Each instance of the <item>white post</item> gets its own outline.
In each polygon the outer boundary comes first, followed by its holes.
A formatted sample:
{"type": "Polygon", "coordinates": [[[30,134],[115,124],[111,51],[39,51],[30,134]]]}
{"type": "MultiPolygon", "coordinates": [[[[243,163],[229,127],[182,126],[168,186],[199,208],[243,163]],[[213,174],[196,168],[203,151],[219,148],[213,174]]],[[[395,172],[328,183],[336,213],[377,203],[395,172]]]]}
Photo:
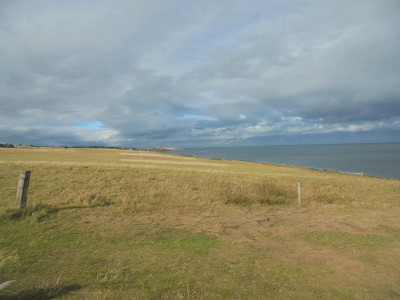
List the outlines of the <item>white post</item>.
{"type": "Polygon", "coordinates": [[[17,189],[16,200],[16,206],[21,209],[24,209],[26,205],[27,197],[31,171],[26,171],[22,173],[20,173],[20,175],[17,189]]]}
{"type": "Polygon", "coordinates": [[[302,191],[301,180],[302,179],[298,178],[298,204],[301,205],[302,203],[302,191]]]}

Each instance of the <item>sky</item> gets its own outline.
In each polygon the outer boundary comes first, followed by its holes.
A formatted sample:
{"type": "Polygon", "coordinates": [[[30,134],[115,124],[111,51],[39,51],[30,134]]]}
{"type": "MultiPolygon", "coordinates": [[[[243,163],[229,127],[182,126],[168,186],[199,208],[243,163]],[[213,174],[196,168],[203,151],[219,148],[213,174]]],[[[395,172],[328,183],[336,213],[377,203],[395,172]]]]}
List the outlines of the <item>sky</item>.
{"type": "Polygon", "coordinates": [[[400,142],[400,0],[293,0],[289,1],[259,0],[113,0],[41,1],[0,0],[0,143],[55,146],[88,146],[93,145],[139,147],[167,146],[178,147],[278,145],[298,144],[400,142]]]}

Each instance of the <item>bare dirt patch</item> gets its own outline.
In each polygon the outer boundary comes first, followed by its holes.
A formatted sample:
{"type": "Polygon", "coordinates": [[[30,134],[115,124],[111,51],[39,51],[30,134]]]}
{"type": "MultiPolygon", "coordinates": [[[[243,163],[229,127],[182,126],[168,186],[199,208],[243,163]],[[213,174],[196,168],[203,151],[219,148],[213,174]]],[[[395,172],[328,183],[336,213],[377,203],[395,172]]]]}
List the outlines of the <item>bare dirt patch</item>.
{"type": "Polygon", "coordinates": [[[204,160],[196,158],[190,157],[178,156],[174,156],[165,154],[133,152],[131,153],[124,152],[120,153],[120,157],[119,161],[126,162],[139,162],[150,163],[173,164],[178,164],[204,166],[209,166],[216,167],[227,166],[221,162],[222,163],[213,163],[208,160],[204,160]]]}

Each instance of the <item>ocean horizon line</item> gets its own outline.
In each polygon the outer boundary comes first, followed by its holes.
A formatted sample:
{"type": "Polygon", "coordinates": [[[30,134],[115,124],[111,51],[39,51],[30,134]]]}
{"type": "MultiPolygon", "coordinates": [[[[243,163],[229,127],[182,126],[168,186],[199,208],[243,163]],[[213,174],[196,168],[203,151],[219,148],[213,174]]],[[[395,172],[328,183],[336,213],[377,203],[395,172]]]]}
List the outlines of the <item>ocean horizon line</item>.
{"type": "Polygon", "coordinates": [[[350,174],[362,174],[366,176],[400,180],[400,169],[395,167],[400,165],[400,143],[363,143],[329,144],[293,145],[253,146],[205,147],[182,148],[170,152],[173,153],[203,158],[215,158],[219,159],[267,163],[286,165],[350,174]]]}

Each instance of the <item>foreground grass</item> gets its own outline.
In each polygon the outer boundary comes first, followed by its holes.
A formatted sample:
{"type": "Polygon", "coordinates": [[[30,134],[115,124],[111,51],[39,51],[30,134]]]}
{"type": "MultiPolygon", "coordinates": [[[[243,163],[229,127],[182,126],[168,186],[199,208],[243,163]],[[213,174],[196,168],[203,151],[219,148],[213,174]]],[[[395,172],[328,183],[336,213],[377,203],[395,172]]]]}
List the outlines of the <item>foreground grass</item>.
{"type": "Polygon", "coordinates": [[[165,154],[99,149],[39,149],[6,149],[0,151],[0,281],[17,280],[13,285],[0,292],[0,297],[12,299],[29,298],[46,299],[55,298],[162,298],[166,299],[187,298],[282,298],[393,299],[400,298],[400,226],[399,215],[400,181],[315,171],[298,168],[254,163],[188,158],[165,154]],[[23,213],[13,209],[18,171],[32,170],[27,209],[23,213]],[[297,206],[297,177],[303,178],[303,205],[297,206]]]}

